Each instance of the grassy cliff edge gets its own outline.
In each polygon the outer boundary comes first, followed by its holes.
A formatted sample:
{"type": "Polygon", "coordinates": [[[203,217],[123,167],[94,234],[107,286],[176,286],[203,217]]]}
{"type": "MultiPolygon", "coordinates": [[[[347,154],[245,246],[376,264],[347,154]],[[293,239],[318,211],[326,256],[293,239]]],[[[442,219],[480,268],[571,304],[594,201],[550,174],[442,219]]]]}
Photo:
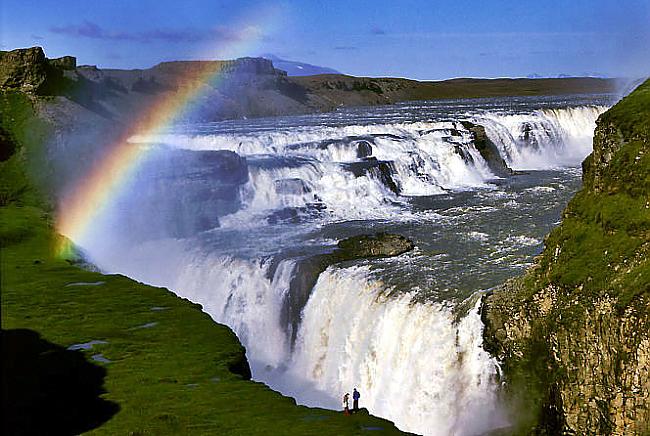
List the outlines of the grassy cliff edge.
{"type": "Polygon", "coordinates": [[[483,314],[486,347],[503,361],[508,395],[519,432],[541,434],[648,434],[650,430],[650,87],[649,79],[598,119],[593,152],[583,163],[583,186],[566,208],[561,225],[551,232],[545,242],[545,249],[525,276],[512,280],[484,299],[483,314]]]}
{"type": "Polygon", "coordinates": [[[230,329],[214,322],[198,306],[176,296],[168,290],[145,285],[119,275],[105,275],[80,268],[74,255],[62,259],[53,254],[62,237],[54,232],[50,210],[34,186],[33,179],[39,176],[32,167],[51,128],[34,111],[38,98],[17,92],[0,93],[0,219],[3,369],[3,434],[36,434],[44,432],[71,434],[88,431],[100,434],[306,434],[321,435],[362,434],[369,430],[383,434],[402,434],[391,422],[368,415],[365,411],[350,417],[338,412],[300,406],[261,383],[251,381],[244,349],[230,329]]]}

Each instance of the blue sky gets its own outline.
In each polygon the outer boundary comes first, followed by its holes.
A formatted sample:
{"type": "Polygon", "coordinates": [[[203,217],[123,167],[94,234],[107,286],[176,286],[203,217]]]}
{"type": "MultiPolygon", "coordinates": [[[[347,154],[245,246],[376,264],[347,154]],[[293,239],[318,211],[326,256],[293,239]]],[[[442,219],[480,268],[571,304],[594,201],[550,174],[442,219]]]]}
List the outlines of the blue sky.
{"type": "Polygon", "coordinates": [[[48,56],[75,55],[79,63],[118,68],[146,68],[164,60],[227,58],[272,53],[283,58],[323,65],[354,75],[395,76],[422,79],[440,79],[452,77],[488,77],[572,74],[598,74],[612,76],[639,76],[650,74],[650,0],[492,1],[409,1],[387,0],[361,1],[299,1],[145,0],[131,1],[0,0],[0,41],[3,50],[36,45],[43,46],[48,56]]]}

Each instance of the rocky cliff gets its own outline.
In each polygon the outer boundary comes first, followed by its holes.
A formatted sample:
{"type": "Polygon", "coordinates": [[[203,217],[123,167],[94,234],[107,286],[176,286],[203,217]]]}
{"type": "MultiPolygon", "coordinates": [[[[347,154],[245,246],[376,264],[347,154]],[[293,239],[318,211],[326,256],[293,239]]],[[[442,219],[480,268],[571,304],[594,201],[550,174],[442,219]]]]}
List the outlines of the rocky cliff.
{"type": "Polygon", "coordinates": [[[0,89],[18,91],[41,95],[53,94],[61,91],[60,87],[64,79],[64,71],[76,70],[76,58],[69,56],[53,59],[47,59],[41,47],[32,48],[9,51],[0,51],[0,89]]]}
{"type": "Polygon", "coordinates": [[[650,203],[650,79],[599,118],[593,144],[593,152],[583,163],[583,188],[570,203],[564,212],[562,224],[547,237],[543,253],[537,258],[535,266],[523,277],[511,281],[484,298],[483,311],[486,347],[503,362],[506,396],[511,406],[518,434],[574,434],[625,435],[650,433],[650,203]]]}

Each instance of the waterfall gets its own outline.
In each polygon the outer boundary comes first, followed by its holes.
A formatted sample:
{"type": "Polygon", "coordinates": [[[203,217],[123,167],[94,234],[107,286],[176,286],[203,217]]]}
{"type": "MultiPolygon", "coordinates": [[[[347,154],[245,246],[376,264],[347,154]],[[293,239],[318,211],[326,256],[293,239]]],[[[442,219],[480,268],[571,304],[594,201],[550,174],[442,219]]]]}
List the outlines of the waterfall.
{"type": "Polygon", "coordinates": [[[497,364],[482,348],[482,325],[478,312],[478,304],[457,323],[452,310],[443,304],[415,303],[411,292],[393,295],[378,282],[367,278],[367,268],[354,267],[345,269],[329,269],[320,276],[304,312],[297,345],[288,372],[290,379],[306,379],[323,392],[337,395],[357,387],[362,393],[362,404],[375,414],[393,420],[402,429],[423,434],[442,435],[468,435],[507,424],[496,397],[497,364]]]}
{"type": "Polygon", "coordinates": [[[513,169],[544,169],[578,165],[591,151],[593,134],[598,116],[606,110],[606,106],[581,106],[575,107],[535,110],[529,113],[485,113],[474,117],[476,123],[485,125],[488,136],[499,146],[502,156],[513,169]]]}
{"type": "Polygon", "coordinates": [[[272,272],[271,263],[261,259],[246,260],[223,256],[215,257],[177,241],[147,243],[121,254],[121,267],[104,263],[105,267],[142,279],[152,284],[171,287],[180,296],[198,303],[216,321],[230,326],[247,349],[254,378],[297,398],[299,403],[337,409],[341,395],[356,386],[363,394],[361,405],[372,413],[394,421],[401,429],[429,435],[467,435],[508,424],[497,400],[498,363],[482,349],[482,325],[478,312],[478,301],[467,314],[457,319],[452,307],[441,303],[419,303],[414,301],[414,293],[394,292],[370,277],[368,267],[330,268],[321,274],[303,311],[295,346],[292,353],[287,328],[281,324],[280,315],[296,264],[294,260],[282,260],[272,272]],[[150,265],[163,266],[164,274],[150,265]]]}
{"type": "MultiPolygon", "coordinates": [[[[452,193],[490,192],[502,189],[467,122],[482,126],[496,150],[512,169],[552,169],[576,165],[589,153],[594,123],[605,106],[587,105],[568,107],[461,109],[415,120],[398,117],[370,123],[353,118],[342,125],[341,116],[289,119],[259,126],[253,121],[220,129],[219,125],[187,126],[160,135],[130,138],[131,142],[160,148],[162,157],[146,162],[113,208],[103,215],[85,249],[99,267],[173,290],[177,294],[200,304],[215,321],[229,325],[246,347],[254,377],[308,405],[339,408],[341,396],[356,386],[362,393],[361,403],[372,413],[392,420],[402,429],[428,435],[470,435],[507,425],[498,400],[498,363],[483,350],[478,303],[459,315],[459,296],[445,288],[439,293],[453,299],[429,298],[428,279],[415,284],[388,284],[373,268],[379,261],[330,266],[319,274],[312,289],[291,289],[308,256],[329,251],[344,232],[356,234],[385,226],[408,222],[428,243],[440,237],[429,234],[417,199],[437,199],[452,193]],[[299,318],[287,324],[287,303],[295,292],[305,292],[299,318]]],[[[516,232],[500,242],[484,228],[461,229],[478,241],[458,242],[479,251],[520,237],[519,246],[536,247],[541,241],[516,232]]],[[[416,277],[432,274],[418,263],[409,266],[415,257],[444,262],[444,254],[432,249],[390,260],[416,277]]],[[[514,205],[557,188],[524,186],[521,191],[502,193],[514,205]]],[[[447,209],[461,215],[495,207],[464,207],[462,195],[447,209]]],[[[452,218],[443,231],[459,232],[452,218]]],[[[471,266],[490,274],[490,264],[471,266]]],[[[455,282],[451,275],[443,283],[455,282]]]]}

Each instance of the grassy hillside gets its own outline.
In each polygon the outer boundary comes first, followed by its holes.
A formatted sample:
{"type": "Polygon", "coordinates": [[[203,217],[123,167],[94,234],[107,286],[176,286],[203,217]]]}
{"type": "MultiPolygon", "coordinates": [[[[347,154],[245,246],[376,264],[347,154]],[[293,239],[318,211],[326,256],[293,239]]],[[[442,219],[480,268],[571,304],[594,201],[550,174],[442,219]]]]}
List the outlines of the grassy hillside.
{"type": "Polygon", "coordinates": [[[374,78],[339,75],[319,75],[304,77],[292,77],[291,80],[307,89],[311,94],[346,105],[356,100],[355,95],[362,95],[372,104],[384,104],[404,101],[471,98],[525,96],[562,95],[588,93],[611,93],[616,91],[616,81],[612,79],[588,78],[563,78],[543,79],[509,78],[485,79],[461,78],[437,81],[420,81],[396,78],[374,78]]]}
{"type": "Polygon", "coordinates": [[[338,412],[299,406],[260,383],[252,382],[243,348],[231,330],[215,323],[198,306],[177,297],[167,290],[144,285],[119,275],[105,275],[80,268],[74,254],[61,259],[53,254],[62,237],[53,232],[51,213],[33,187],[31,165],[39,154],[39,147],[48,132],[48,126],[37,119],[32,108],[34,101],[20,93],[0,94],[2,157],[0,164],[0,229],[1,257],[3,377],[3,434],[76,434],[87,431],[99,434],[208,434],[231,435],[271,434],[333,435],[374,433],[401,434],[390,422],[369,416],[366,411],[350,417],[338,412]]]}
{"type": "Polygon", "coordinates": [[[562,225],[550,234],[546,241],[546,248],[539,262],[540,268],[531,278],[535,279],[537,286],[556,283],[566,287],[580,287],[580,292],[607,293],[615,297],[622,308],[636,296],[650,292],[650,266],[648,254],[650,242],[650,153],[648,141],[650,137],[650,81],[646,81],[642,86],[603,115],[598,121],[598,128],[595,138],[595,152],[584,164],[584,187],[569,204],[564,213],[562,225]]]}
{"type": "Polygon", "coordinates": [[[545,434],[582,432],[588,434],[648,434],[650,422],[650,324],[650,79],[599,118],[595,134],[593,152],[583,163],[583,187],[566,207],[561,225],[552,231],[545,241],[545,248],[533,268],[523,277],[511,281],[485,299],[483,318],[486,324],[485,345],[503,360],[514,411],[523,428],[545,434]]]}

